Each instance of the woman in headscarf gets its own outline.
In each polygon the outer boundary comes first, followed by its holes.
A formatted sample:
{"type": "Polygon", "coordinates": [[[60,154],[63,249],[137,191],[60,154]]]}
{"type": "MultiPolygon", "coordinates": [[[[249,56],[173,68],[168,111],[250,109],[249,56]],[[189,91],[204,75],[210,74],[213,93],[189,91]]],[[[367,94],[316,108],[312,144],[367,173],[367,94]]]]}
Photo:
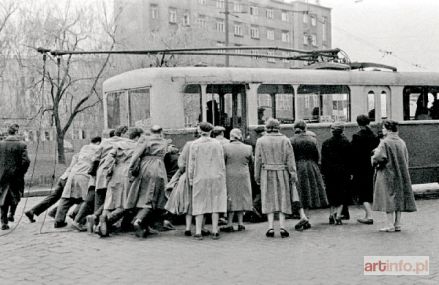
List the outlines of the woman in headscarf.
{"type": "Polygon", "coordinates": [[[331,208],[330,210],[329,223],[331,224],[342,225],[341,215],[344,203],[346,203],[347,199],[349,183],[351,178],[351,145],[349,141],[343,133],[344,129],[343,123],[338,122],[331,125],[332,137],[325,141],[322,146],[322,174],[323,174],[326,187],[326,191],[331,208]]]}
{"type": "Polygon", "coordinates": [[[236,212],[238,219],[238,231],[246,230],[243,224],[244,211],[252,211],[252,194],[250,172],[250,166],[253,162],[252,146],[246,145],[242,142],[242,131],[236,128],[231,130],[230,135],[230,143],[223,145],[226,167],[227,202],[228,218],[227,226],[221,228],[221,231],[228,232],[234,232],[233,219],[236,212]]]}
{"type": "Polygon", "coordinates": [[[266,237],[274,237],[274,214],[279,212],[279,220],[281,237],[288,237],[289,235],[285,228],[285,214],[292,214],[291,197],[291,184],[297,182],[296,168],[293,148],[289,139],[279,132],[280,124],[278,120],[272,118],[267,120],[266,125],[266,134],[257,140],[256,144],[255,163],[255,179],[257,184],[260,185],[261,190],[262,212],[267,215],[268,221],[268,229],[266,233],[266,237]]]}
{"type": "Polygon", "coordinates": [[[317,208],[326,207],[328,204],[323,179],[318,165],[319,161],[319,153],[315,137],[308,135],[306,123],[301,120],[294,123],[295,136],[290,139],[293,147],[296,163],[298,180],[297,183],[297,189],[299,194],[301,207],[300,213],[301,219],[296,226],[296,230],[301,230],[310,228],[311,226],[303,209],[307,210],[311,208],[317,208]]]}
{"type": "Polygon", "coordinates": [[[408,153],[405,142],[398,136],[398,123],[391,120],[385,120],[382,129],[384,136],[377,148],[373,151],[372,162],[375,167],[374,184],[374,189],[373,210],[387,212],[387,226],[379,230],[384,232],[401,231],[401,212],[412,212],[417,211],[408,168],[408,153]]]}

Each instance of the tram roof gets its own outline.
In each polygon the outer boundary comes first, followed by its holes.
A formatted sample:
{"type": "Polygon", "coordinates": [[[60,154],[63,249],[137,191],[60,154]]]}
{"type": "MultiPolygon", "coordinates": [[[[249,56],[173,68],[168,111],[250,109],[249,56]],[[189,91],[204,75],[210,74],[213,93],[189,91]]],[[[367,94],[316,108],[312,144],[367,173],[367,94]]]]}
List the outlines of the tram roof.
{"type": "Polygon", "coordinates": [[[103,84],[104,92],[152,86],[154,82],[161,80],[168,80],[172,81],[182,79],[188,84],[215,84],[238,83],[291,84],[329,84],[352,85],[398,85],[402,86],[413,85],[424,85],[439,86],[439,73],[427,72],[401,72],[379,71],[339,70],[320,70],[298,69],[253,68],[231,67],[163,67],[161,68],[150,68],[138,69],[122,73],[106,80],[103,84]]]}

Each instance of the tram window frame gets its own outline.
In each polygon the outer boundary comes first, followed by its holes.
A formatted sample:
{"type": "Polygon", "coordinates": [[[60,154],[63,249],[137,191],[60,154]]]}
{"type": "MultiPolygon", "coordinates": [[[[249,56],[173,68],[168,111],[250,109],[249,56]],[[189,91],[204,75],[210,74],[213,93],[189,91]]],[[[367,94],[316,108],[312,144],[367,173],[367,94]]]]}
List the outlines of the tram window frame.
{"type": "Polygon", "coordinates": [[[418,85],[416,86],[405,86],[403,90],[403,117],[405,121],[416,120],[439,120],[439,86],[426,86],[418,85]],[[418,111],[419,107],[423,108],[418,111]],[[431,102],[430,99],[431,97],[433,97],[431,102]]]}
{"type": "Polygon", "coordinates": [[[295,92],[293,86],[289,84],[262,84],[258,87],[257,94],[257,101],[258,125],[265,124],[265,120],[271,117],[278,119],[281,124],[293,124],[295,120],[295,92]],[[289,110],[291,112],[290,116],[280,116],[284,110],[286,114],[289,110]],[[285,103],[289,101],[291,104],[285,108],[280,108],[281,106],[285,107],[285,103]],[[277,103],[281,101],[285,102],[282,105],[277,103]],[[292,97],[287,99],[286,99],[288,95],[292,97]],[[268,111],[271,111],[267,114],[264,114],[268,111]]]}
{"type": "Polygon", "coordinates": [[[335,85],[313,84],[302,84],[297,88],[296,97],[296,105],[297,103],[296,116],[298,119],[302,119],[309,123],[316,123],[340,121],[347,122],[351,122],[351,91],[348,85],[335,85]],[[324,101],[328,95],[337,95],[346,96],[346,98],[342,100],[334,100],[331,98],[325,108],[324,101]],[[334,115],[334,106],[339,107],[339,101],[348,103],[343,104],[343,111],[347,114],[341,115],[334,115]],[[304,115],[306,111],[301,112],[301,106],[305,105],[304,110],[311,108],[306,106],[310,106],[311,98],[313,99],[312,110],[309,117],[305,117],[304,115]],[[325,112],[332,104],[331,114],[325,114],[325,112]],[[304,104],[300,102],[303,97],[304,104]],[[315,95],[312,98],[311,95],[315,95]]]}
{"type": "Polygon", "coordinates": [[[125,90],[120,90],[116,91],[106,92],[106,105],[107,113],[106,111],[107,123],[107,128],[115,128],[123,124],[126,124],[127,122],[126,114],[128,113],[128,105],[126,101],[126,94],[127,94],[125,90]],[[124,109],[121,108],[124,106],[124,109]],[[122,111],[125,110],[125,112],[122,111]],[[111,117],[110,115],[111,112],[111,117]]]}
{"type": "Polygon", "coordinates": [[[198,84],[189,84],[185,86],[184,85],[182,103],[183,109],[184,127],[187,128],[192,128],[197,126],[202,120],[202,90],[200,85],[198,84]],[[186,108],[189,107],[193,107],[193,104],[189,103],[190,104],[186,103],[186,98],[189,96],[196,96],[197,94],[199,98],[196,98],[196,102],[197,100],[199,106],[193,109],[198,110],[198,114],[188,116],[188,113],[192,113],[186,108]],[[195,118],[196,118],[196,121],[190,122],[195,118]],[[191,118],[192,119],[187,119],[187,118],[191,118]]]}
{"type": "Polygon", "coordinates": [[[150,120],[151,116],[151,96],[150,87],[145,87],[147,88],[143,88],[131,89],[127,90],[128,94],[129,122],[129,126],[135,127],[133,126],[139,127],[147,125],[150,120]],[[133,99],[136,94],[141,94],[140,99],[145,100],[145,102],[139,102],[133,99]],[[136,110],[136,115],[140,113],[145,113],[140,115],[140,119],[133,115],[133,110],[136,110]],[[139,108],[138,109],[139,105],[145,106],[147,108],[139,108]]]}

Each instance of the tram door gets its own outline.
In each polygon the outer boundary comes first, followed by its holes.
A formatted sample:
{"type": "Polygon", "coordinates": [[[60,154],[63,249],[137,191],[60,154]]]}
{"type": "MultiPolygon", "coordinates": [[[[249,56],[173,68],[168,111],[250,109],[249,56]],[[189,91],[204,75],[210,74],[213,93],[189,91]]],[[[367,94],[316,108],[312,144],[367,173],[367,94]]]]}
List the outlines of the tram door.
{"type": "Polygon", "coordinates": [[[213,84],[207,86],[206,94],[207,96],[206,104],[207,102],[206,111],[207,121],[211,123],[215,126],[222,126],[226,129],[225,135],[228,139],[230,131],[234,128],[240,128],[245,138],[246,132],[247,119],[246,112],[246,101],[245,84],[213,84]]]}
{"type": "Polygon", "coordinates": [[[390,118],[390,89],[385,86],[365,86],[364,92],[367,96],[367,109],[368,115],[370,120],[379,122],[386,119],[390,118]]]}

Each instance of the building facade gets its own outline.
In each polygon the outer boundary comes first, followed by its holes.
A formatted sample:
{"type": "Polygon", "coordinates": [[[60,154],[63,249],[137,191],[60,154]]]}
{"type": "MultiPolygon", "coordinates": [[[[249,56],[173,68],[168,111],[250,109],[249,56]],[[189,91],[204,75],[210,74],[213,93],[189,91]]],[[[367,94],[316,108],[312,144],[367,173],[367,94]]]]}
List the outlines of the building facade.
{"type": "MultiPolygon", "coordinates": [[[[119,49],[185,48],[192,47],[219,47],[226,46],[226,30],[228,30],[228,46],[272,46],[295,49],[312,50],[331,48],[331,9],[323,6],[297,1],[288,3],[277,0],[227,0],[194,0],[115,0],[115,17],[118,27],[117,40],[119,49]],[[228,24],[225,19],[228,10],[228,24]]],[[[254,50],[246,51],[232,50],[233,53],[251,53],[256,57],[230,57],[230,66],[260,67],[296,67],[304,64],[280,59],[258,57],[259,54],[268,55],[289,56],[288,52],[272,51],[260,51],[254,50]]],[[[197,57],[180,57],[180,61],[172,64],[177,65],[193,65],[201,62],[208,65],[225,66],[225,56],[199,56],[197,57]]],[[[149,66],[161,65],[153,63],[149,66]]]]}

